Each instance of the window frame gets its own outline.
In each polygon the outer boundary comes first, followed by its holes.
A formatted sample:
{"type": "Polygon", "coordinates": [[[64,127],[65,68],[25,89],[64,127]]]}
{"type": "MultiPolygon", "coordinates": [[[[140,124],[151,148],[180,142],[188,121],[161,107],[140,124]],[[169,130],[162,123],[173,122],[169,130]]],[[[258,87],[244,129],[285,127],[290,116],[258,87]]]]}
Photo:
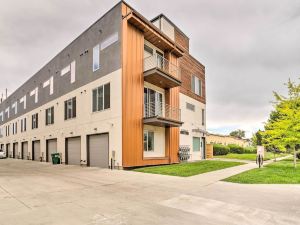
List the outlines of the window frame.
{"type": "Polygon", "coordinates": [[[203,96],[202,91],[203,93],[202,88],[202,80],[198,77],[194,75],[192,75],[191,80],[191,89],[193,93],[197,95],[202,97],[203,96]]]}
{"type": "Polygon", "coordinates": [[[144,130],[143,135],[143,144],[144,152],[154,152],[155,150],[154,151],[155,141],[155,132],[151,130],[144,130]],[[153,141],[152,145],[152,149],[149,150],[149,133],[153,134],[152,138],[153,136],[152,143],[153,141]],[[145,140],[145,133],[146,135],[146,142],[145,140]],[[146,143],[146,147],[147,147],[145,150],[145,143],[146,143]]]}
{"type": "Polygon", "coordinates": [[[54,106],[51,107],[46,109],[45,112],[45,124],[46,126],[51,125],[55,124],[54,123],[54,106]]]}
{"type": "Polygon", "coordinates": [[[38,113],[36,113],[32,115],[32,130],[37,129],[38,129],[38,113]]]}
{"type": "Polygon", "coordinates": [[[110,82],[108,82],[93,89],[92,92],[92,113],[102,112],[103,111],[111,109],[111,86],[110,82]],[[108,98],[106,98],[107,94],[106,90],[109,86],[108,98]],[[101,95],[101,89],[102,91],[102,98],[101,95]],[[98,104],[101,102],[102,100],[102,104],[98,104]],[[95,103],[96,105],[93,104],[95,103]],[[100,102],[99,100],[100,98],[100,102]],[[101,106],[103,107],[100,107],[101,106]]]}
{"type": "Polygon", "coordinates": [[[71,97],[73,98],[69,98],[69,99],[64,101],[64,120],[67,121],[65,120],[75,119],[77,117],[76,100],[77,102],[76,97],[71,97]]]}
{"type": "Polygon", "coordinates": [[[93,47],[93,59],[92,57],[93,61],[92,66],[93,72],[94,72],[100,69],[100,44],[97,44],[97,45],[93,47]],[[97,62],[96,66],[98,67],[95,67],[95,63],[97,60],[97,62]]]}

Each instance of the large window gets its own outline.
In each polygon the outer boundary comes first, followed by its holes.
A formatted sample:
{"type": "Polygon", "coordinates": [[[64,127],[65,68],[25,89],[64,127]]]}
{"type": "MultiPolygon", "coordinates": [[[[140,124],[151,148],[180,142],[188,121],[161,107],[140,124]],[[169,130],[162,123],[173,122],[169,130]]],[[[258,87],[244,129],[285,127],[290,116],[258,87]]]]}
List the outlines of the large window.
{"type": "Polygon", "coordinates": [[[202,96],[202,84],[201,80],[197,77],[196,76],[192,76],[191,83],[191,88],[193,92],[194,93],[200,96],[202,96]]]}
{"type": "Polygon", "coordinates": [[[69,100],[65,101],[64,106],[65,110],[64,111],[64,119],[67,120],[72,118],[76,118],[76,97],[72,97],[74,98],[68,99],[69,100]]]}
{"type": "Polygon", "coordinates": [[[100,48],[99,44],[97,45],[93,48],[93,70],[94,72],[100,68],[100,48]]]}
{"type": "Polygon", "coordinates": [[[148,151],[154,151],[154,132],[152,131],[144,130],[144,151],[150,152],[148,151]]]}
{"type": "Polygon", "coordinates": [[[38,113],[34,114],[32,116],[32,129],[37,129],[38,127],[38,113]]]}
{"type": "Polygon", "coordinates": [[[95,112],[104,110],[110,108],[110,83],[103,85],[93,90],[93,94],[92,111],[95,112]]]}
{"type": "Polygon", "coordinates": [[[52,107],[45,110],[45,117],[46,125],[54,124],[54,107],[52,107]]]}
{"type": "Polygon", "coordinates": [[[200,138],[198,137],[193,137],[193,151],[196,152],[200,152],[200,138]]]}
{"type": "Polygon", "coordinates": [[[162,116],[163,114],[163,97],[162,93],[156,91],[149,88],[144,88],[144,116],[147,117],[157,116],[162,116]]]}
{"type": "Polygon", "coordinates": [[[26,132],[27,126],[26,122],[27,124],[26,118],[22,118],[24,119],[21,119],[21,132],[26,132]]]}

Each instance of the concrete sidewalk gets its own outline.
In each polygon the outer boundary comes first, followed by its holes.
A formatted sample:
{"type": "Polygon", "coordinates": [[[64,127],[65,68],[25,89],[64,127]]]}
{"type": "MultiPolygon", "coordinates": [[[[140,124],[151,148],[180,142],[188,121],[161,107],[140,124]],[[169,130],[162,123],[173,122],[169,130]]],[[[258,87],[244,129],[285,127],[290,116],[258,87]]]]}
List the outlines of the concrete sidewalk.
{"type": "Polygon", "coordinates": [[[130,171],[101,169],[97,168],[85,168],[77,166],[51,165],[51,164],[11,159],[0,160],[0,225],[111,225],[218,225],[222,224],[241,225],[263,224],[268,225],[281,225],[298,224],[300,217],[299,211],[300,205],[300,185],[243,185],[217,181],[223,177],[255,167],[254,163],[209,173],[213,177],[209,179],[207,174],[187,178],[141,173],[130,171]]]}

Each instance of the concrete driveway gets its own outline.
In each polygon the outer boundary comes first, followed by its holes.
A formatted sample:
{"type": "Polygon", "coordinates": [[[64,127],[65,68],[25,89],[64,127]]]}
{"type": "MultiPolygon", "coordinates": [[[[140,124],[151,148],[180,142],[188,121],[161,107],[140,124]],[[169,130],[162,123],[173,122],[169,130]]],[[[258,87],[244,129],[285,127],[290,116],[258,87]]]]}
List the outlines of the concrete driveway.
{"type": "Polygon", "coordinates": [[[83,168],[75,166],[54,166],[50,164],[10,159],[0,160],[0,225],[48,225],[52,224],[71,225],[95,225],[99,224],[120,225],[135,225],[152,224],[173,225],[202,224],[207,225],[214,224],[237,225],[248,224],[300,224],[300,185],[246,185],[234,184],[217,181],[202,182],[202,175],[188,178],[173,177],[139,173],[128,171],[111,171],[106,169],[90,168],[83,168]]]}

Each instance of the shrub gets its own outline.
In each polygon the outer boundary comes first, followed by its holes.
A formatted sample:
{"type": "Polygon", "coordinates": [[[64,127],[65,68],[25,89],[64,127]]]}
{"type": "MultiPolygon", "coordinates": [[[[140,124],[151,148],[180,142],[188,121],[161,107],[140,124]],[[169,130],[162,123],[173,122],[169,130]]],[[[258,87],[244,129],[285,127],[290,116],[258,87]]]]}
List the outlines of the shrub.
{"type": "Polygon", "coordinates": [[[230,150],[229,149],[230,153],[232,153],[243,154],[244,152],[244,148],[240,146],[233,144],[229,144],[228,146],[230,150]]]}
{"type": "Polygon", "coordinates": [[[297,159],[300,159],[300,153],[299,151],[296,155],[297,159]]]}
{"type": "Polygon", "coordinates": [[[257,149],[254,147],[245,147],[244,149],[244,153],[251,154],[256,154],[257,153],[257,149]]]}
{"type": "Polygon", "coordinates": [[[214,144],[213,147],[213,155],[217,156],[220,155],[227,155],[229,152],[229,148],[230,147],[219,144],[214,144]]]}

